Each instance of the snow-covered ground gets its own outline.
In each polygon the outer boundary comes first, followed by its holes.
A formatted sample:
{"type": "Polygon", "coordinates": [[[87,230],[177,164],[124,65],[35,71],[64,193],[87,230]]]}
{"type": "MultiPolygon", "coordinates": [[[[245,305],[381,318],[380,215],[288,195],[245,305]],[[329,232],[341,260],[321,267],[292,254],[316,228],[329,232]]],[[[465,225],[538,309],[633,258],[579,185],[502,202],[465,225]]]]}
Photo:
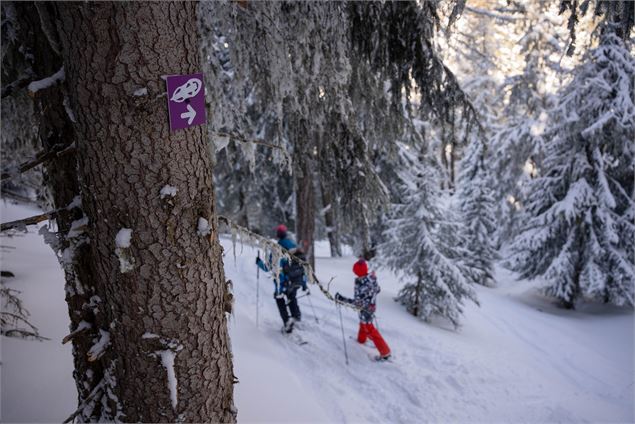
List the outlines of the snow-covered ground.
{"type": "MultiPolygon", "coordinates": [[[[76,390],[72,375],[73,367],[71,343],[62,346],[61,339],[68,334],[68,310],[65,302],[64,275],[52,250],[46,245],[35,227],[30,227],[27,234],[20,233],[13,237],[0,236],[0,245],[11,247],[0,249],[2,269],[15,273],[15,278],[3,279],[7,286],[22,292],[21,297],[25,306],[31,314],[30,321],[40,330],[40,334],[51,339],[40,342],[1,337],[0,358],[0,381],[1,401],[0,422],[62,422],[76,409],[77,399],[76,390]]],[[[42,213],[39,209],[2,202],[0,206],[0,221],[5,222],[42,213]]]]}
{"type": "MultiPolygon", "coordinates": [[[[378,300],[378,326],[394,353],[393,363],[373,363],[368,358],[375,348],[358,345],[353,339],[357,330],[357,316],[349,309],[342,310],[349,362],[346,366],[338,311],[315,287],[310,298],[300,298],[303,318],[298,334],[309,343],[301,346],[280,333],[281,322],[272,297],[273,285],[267,274],[260,272],[259,283],[254,262],[256,251],[247,245],[237,246],[235,262],[230,240],[221,239],[226,251],[225,269],[234,286],[235,311],[230,320],[235,372],[240,382],[234,387],[240,422],[633,422],[633,311],[591,304],[570,312],[556,308],[525,282],[516,283],[511,275],[499,269],[496,289],[477,288],[481,306],[467,305],[459,331],[441,320],[428,325],[413,317],[392,300],[401,285],[390,272],[378,271],[382,291],[378,300]],[[256,287],[260,289],[259,323],[256,327],[256,287]]],[[[32,313],[32,321],[51,342],[29,342],[3,338],[1,377],[2,403],[1,422],[63,421],[74,409],[75,399],[70,348],[59,343],[68,330],[62,273],[53,254],[33,229],[25,237],[3,238],[1,244],[17,247],[2,254],[2,267],[17,273],[7,284],[23,291],[23,300],[32,313]]],[[[328,259],[326,245],[321,243],[317,261],[318,276],[325,283],[335,276],[330,290],[352,295],[352,257],[328,259]]],[[[6,204],[2,205],[2,222],[35,213],[35,210],[6,204]]]]}

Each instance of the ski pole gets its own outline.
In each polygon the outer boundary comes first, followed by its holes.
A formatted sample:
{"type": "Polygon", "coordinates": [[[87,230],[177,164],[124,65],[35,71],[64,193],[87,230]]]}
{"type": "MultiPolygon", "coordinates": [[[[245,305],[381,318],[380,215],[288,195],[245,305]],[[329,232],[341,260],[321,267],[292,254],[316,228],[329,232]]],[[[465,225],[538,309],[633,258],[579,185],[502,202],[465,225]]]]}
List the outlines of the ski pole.
{"type": "Polygon", "coordinates": [[[303,294],[305,295],[298,296],[297,295],[296,300],[309,296],[308,294],[303,294]]]}
{"type": "MultiPolygon", "coordinates": [[[[257,266],[257,287],[256,296],[257,300],[256,307],[256,325],[258,329],[259,323],[259,276],[260,266],[257,266]]],[[[260,259],[259,253],[259,249],[257,253],[257,258],[260,259]]]]}
{"type": "Polygon", "coordinates": [[[319,323],[319,321],[313,305],[311,298],[310,293],[305,296],[308,296],[309,303],[311,307],[316,323],[320,324],[319,323]]]}
{"type": "Polygon", "coordinates": [[[341,307],[339,303],[336,303],[336,307],[338,311],[339,315],[340,324],[342,333],[343,347],[344,345],[345,360],[347,366],[349,364],[347,352],[345,337],[343,325],[343,323],[341,311],[341,307]]]}

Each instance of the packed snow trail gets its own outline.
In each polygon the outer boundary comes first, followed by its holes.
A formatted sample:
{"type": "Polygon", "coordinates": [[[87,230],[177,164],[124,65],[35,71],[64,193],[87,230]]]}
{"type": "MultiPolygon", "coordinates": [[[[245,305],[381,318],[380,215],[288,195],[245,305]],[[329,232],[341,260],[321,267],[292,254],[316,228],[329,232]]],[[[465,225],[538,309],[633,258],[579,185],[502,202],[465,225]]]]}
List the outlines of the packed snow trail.
{"type": "MultiPolygon", "coordinates": [[[[597,421],[629,422],[633,421],[633,312],[604,306],[593,312],[559,310],[524,283],[514,283],[511,275],[498,269],[499,288],[493,289],[477,287],[481,308],[467,304],[462,327],[456,332],[446,321],[426,324],[406,313],[405,309],[392,300],[401,285],[391,273],[379,271],[378,325],[394,355],[394,362],[373,364],[367,356],[376,352],[371,342],[361,347],[354,339],[358,325],[357,314],[346,308],[342,310],[350,365],[345,365],[337,308],[314,288],[311,298],[320,323],[315,320],[307,298],[301,298],[302,319],[298,331],[309,344],[299,347],[279,332],[282,325],[272,295],[274,286],[268,273],[260,273],[260,329],[255,328],[256,288],[255,250],[246,245],[237,247],[237,258],[234,263],[231,242],[221,239],[226,250],[225,267],[227,275],[234,283],[236,319],[230,324],[237,376],[259,381],[262,396],[275,392],[281,402],[267,407],[284,409],[286,405],[311,405],[292,421],[377,422],[512,422],[597,421]],[[295,376],[289,389],[283,376],[271,376],[270,360],[295,376]],[[247,328],[259,336],[262,342],[247,347],[248,340],[236,335],[247,328]],[[240,356],[251,350],[254,354],[249,364],[244,364],[240,356]],[[302,395],[296,392],[296,381],[302,382],[302,395]]],[[[352,258],[323,258],[317,257],[317,274],[321,281],[333,280],[330,291],[351,295],[353,289],[352,258]]],[[[236,389],[239,421],[275,421],[268,411],[248,402],[242,391],[254,391],[241,380],[236,389]]]]}

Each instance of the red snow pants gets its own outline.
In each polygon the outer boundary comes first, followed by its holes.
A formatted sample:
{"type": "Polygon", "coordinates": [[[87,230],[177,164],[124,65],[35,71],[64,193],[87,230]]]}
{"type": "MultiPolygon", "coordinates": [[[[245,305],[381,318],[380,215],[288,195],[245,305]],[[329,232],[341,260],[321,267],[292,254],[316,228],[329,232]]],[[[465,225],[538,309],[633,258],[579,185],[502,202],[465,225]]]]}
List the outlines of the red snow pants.
{"type": "Polygon", "coordinates": [[[360,343],[366,343],[367,338],[373,341],[381,356],[385,356],[390,354],[390,350],[387,344],[379,332],[372,323],[366,323],[360,322],[358,335],[357,340],[360,343]]]}

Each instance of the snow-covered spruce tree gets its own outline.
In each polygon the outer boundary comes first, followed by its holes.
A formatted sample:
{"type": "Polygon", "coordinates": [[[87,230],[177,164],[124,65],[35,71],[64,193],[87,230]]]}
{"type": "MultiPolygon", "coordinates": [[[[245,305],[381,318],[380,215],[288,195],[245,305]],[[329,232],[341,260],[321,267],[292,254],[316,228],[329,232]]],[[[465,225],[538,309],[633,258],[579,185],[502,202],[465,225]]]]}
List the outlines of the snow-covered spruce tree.
{"type": "Polygon", "coordinates": [[[449,319],[455,327],[459,325],[459,320],[465,298],[477,302],[476,295],[465,276],[462,267],[447,254],[457,247],[446,245],[443,235],[448,226],[452,227],[454,223],[446,221],[444,210],[436,203],[440,196],[438,182],[434,177],[434,168],[425,164],[404,146],[399,153],[402,161],[401,183],[402,195],[400,202],[392,205],[388,217],[384,234],[384,241],[380,246],[380,264],[393,270],[405,279],[409,280],[400,291],[396,299],[401,303],[414,315],[427,320],[435,314],[449,319]]]}
{"type": "MultiPolygon", "coordinates": [[[[267,142],[281,146],[292,155],[304,155],[304,161],[294,160],[293,179],[312,174],[320,179],[320,191],[307,184],[295,182],[296,200],[313,197],[319,191],[340,199],[338,215],[342,221],[358,221],[365,229],[377,213],[376,208],[366,208],[366,217],[360,217],[360,205],[368,206],[385,196],[370,156],[387,152],[400,129],[410,119],[403,109],[410,109],[410,93],[422,94],[422,112],[446,116],[449,109],[465,107],[469,104],[453,75],[436,54],[431,41],[439,26],[436,1],[413,2],[373,3],[311,2],[232,2],[203,4],[201,16],[202,26],[215,40],[220,33],[229,49],[234,75],[232,93],[240,93],[219,106],[227,111],[212,112],[216,115],[237,123],[240,130],[264,135],[267,142]],[[271,117],[267,129],[255,133],[241,118],[253,103],[260,103],[262,113],[271,117]],[[344,143],[337,136],[341,133],[348,137],[344,143]],[[360,177],[351,179],[351,171],[360,177]],[[336,174],[345,178],[332,178],[336,174]]],[[[296,204],[298,221],[296,227],[309,233],[314,215],[300,212],[303,202],[296,204]]],[[[227,93],[222,87],[211,87],[210,92],[227,93]]],[[[455,2],[458,9],[463,3],[455,2]]]]}
{"type": "Polygon", "coordinates": [[[469,145],[460,164],[460,171],[457,192],[457,201],[460,207],[461,220],[463,224],[462,239],[465,240],[463,261],[468,278],[475,283],[491,287],[495,284],[493,277],[493,262],[497,257],[493,239],[496,228],[494,214],[494,197],[491,189],[488,169],[486,167],[486,152],[482,139],[474,138],[469,145]]]}
{"type": "Polygon", "coordinates": [[[633,100],[635,62],[624,41],[608,30],[601,38],[600,45],[587,55],[587,61],[576,69],[574,79],[560,92],[556,106],[551,112],[546,134],[547,143],[543,175],[531,182],[525,210],[526,220],[522,231],[513,243],[508,265],[524,278],[543,277],[545,281],[544,292],[560,300],[567,308],[573,308],[577,299],[595,299],[619,305],[632,305],[635,285],[634,244],[635,235],[634,172],[635,107],[633,100]]]}
{"type": "Polygon", "coordinates": [[[521,60],[524,65],[521,69],[508,71],[500,92],[507,93],[508,97],[503,112],[503,118],[492,126],[488,144],[492,160],[492,172],[496,177],[491,180],[496,198],[497,242],[499,246],[509,241],[518,231],[518,208],[525,202],[527,183],[541,172],[544,150],[544,141],[543,134],[548,109],[553,106],[553,97],[551,93],[559,88],[564,73],[563,65],[567,62],[575,62],[579,57],[562,59],[566,48],[567,31],[563,24],[564,16],[557,16],[557,4],[545,2],[533,2],[527,4],[521,19],[517,19],[515,40],[520,47],[521,60]]]}

